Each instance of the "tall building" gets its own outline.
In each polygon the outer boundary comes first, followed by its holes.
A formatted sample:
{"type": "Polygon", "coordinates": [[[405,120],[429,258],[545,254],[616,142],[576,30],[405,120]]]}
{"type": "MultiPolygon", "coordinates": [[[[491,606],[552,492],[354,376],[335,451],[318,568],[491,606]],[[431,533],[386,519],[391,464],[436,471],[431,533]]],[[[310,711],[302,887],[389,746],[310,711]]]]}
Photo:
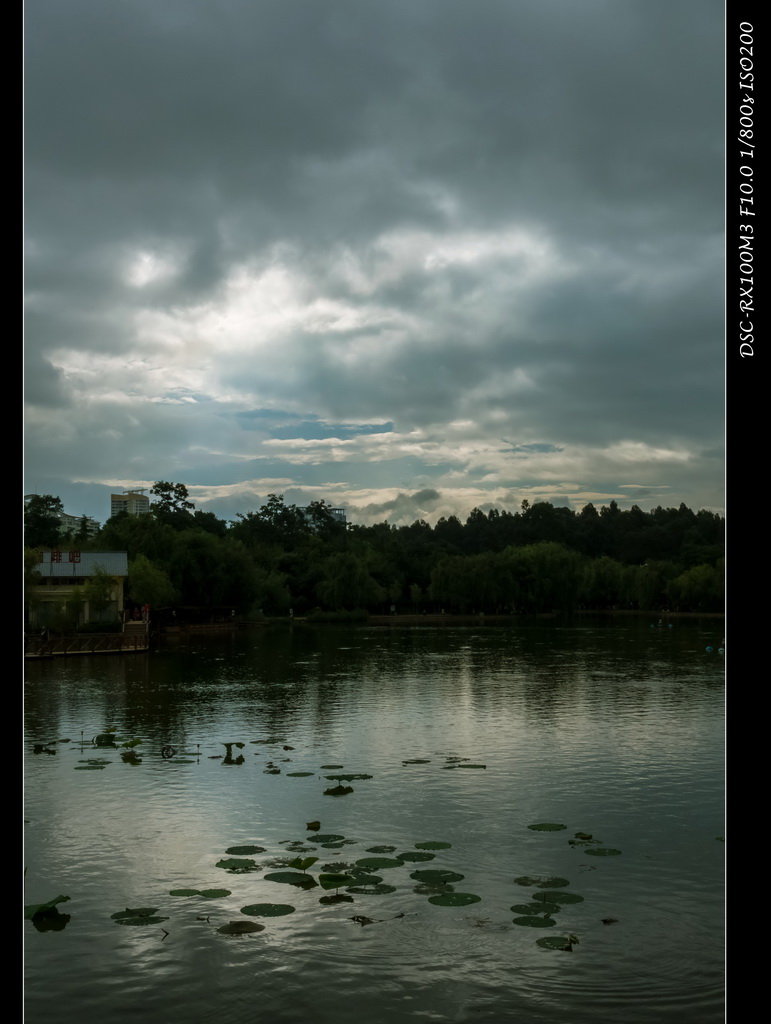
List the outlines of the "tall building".
{"type": "Polygon", "coordinates": [[[150,510],[150,500],[148,495],[144,494],[144,489],[132,490],[125,491],[121,494],[111,494],[111,516],[114,516],[124,511],[131,515],[141,515],[148,514],[150,510]]]}

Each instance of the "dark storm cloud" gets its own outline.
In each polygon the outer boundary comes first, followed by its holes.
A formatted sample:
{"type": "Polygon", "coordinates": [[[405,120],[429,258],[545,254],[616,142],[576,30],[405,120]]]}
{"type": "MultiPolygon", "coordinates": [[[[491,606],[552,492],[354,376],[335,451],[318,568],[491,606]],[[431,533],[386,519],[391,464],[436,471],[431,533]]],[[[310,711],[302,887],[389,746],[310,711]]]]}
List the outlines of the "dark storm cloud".
{"type": "Polygon", "coordinates": [[[391,503],[400,516],[429,477],[445,502],[480,501],[478,487],[497,497],[544,486],[578,504],[584,492],[616,494],[624,481],[651,493],[670,485],[692,504],[720,506],[722,420],[722,6],[713,0],[532,0],[392,0],[387,4],[298,0],[115,0],[30,0],[26,7],[27,461],[30,474],[51,473],[63,493],[77,481],[147,480],[190,474],[221,503],[223,485],[239,486],[254,461],[300,488],[323,465],[323,479],[369,515],[391,503]],[[521,456],[501,451],[500,437],[514,437],[521,456]]]}

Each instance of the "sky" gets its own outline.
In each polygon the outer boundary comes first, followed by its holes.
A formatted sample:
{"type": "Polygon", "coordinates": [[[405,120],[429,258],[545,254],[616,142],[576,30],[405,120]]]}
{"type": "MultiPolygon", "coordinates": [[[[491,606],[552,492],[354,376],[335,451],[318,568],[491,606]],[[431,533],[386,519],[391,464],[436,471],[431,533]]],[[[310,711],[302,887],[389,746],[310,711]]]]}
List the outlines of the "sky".
{"type": "Polygon", "coordinates": [[[25,7],[25,492],[59,495],[67,512],[107,520],[110,493],[166,481],[184,482],[196,507],[229,520],[261,506],[272,492],[299,506],[318,499],[346,509],[349,522],[402,524],[541,500],[580,510],[586,503],[724,509],[724,5],[713,0],[149,0],[27,0],[25,7]]]}

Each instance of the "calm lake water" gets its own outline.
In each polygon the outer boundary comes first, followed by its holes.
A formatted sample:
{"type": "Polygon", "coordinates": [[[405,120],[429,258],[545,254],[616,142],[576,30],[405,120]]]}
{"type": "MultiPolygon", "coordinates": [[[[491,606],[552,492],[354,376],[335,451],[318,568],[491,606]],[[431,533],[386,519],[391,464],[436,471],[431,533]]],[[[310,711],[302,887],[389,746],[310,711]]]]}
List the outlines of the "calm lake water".
{"type": "Polygon", "coordinates": [[[709,1024],[723,1020],[724,698],[722,622],[706,620],[654,631],[645,620],[607,620],[577,625],[384,628],[285,627],[165,640],[149,654],[58,659],[26,664],[26,904],[71,896],[59,909],[71,917],[62,931],[40,931],[25,921],[26,1017],[29,1024],[142,1020],[146,1024],[219,1021],[276,1024],[508,1021],[583,1024],[709,1024]],[[297,855],[320,858],[306,872],[312,878],[379,854],[398,863],[371,870],[394,891],[353,893],[353,902],[321,903],[323,887],[302,888],[266,878],[297,855]],[[566,879],[558,890],[584,897],[553,912],[554,926],[519,926],[515,907],[556,890],[514,883],[515,878],[549,879],[566,879]],[[451,886],[480,900],[460,906],[436,905],[411,875],[417,869],[449,870],[463,876],[451,886]],[[122,739],[140,738],[137,765],[124,762],[120,749],[95,749],[90,739],[111,729],[122,739]],[[217,865],[231,846],[264,847],[250,856],[257,870],[235,874],[217,865]],[[159,923],[123,925],[110,916],[128,908],[155,908],[159,923]],[[448,843],[424,863],[397,859],[426,841],[448,843]],[[244,915],[241,907],[280,903],[296,909],[281,917],[244,915]],[[232,921],[261,923],[265,930],[243,936],[217,931],[232,921]],[[570,952],[541,947],[540,937],[578,937],[570,952]],[[229,896],[169,895],[185,889],[230,891],[229,896]],[[315,836],[340,835],[346,844],[322,847],[315,836]],[[563,830],[532,831],[535,823],[562,824],[563,830]],[[324,793],[340,784],[353,790],[342,797],[324,793]],[[336,773],[372,776],[353,780],[327,779],[336,773]],[[580,832],[600,841],[571,846],[580,832]],[[176,758],[161,757],[166,744],[177,748],[176,758]],[[375,846],[393,847],[390,855],[367,852],[375,846]],[[57,753],[33,753],[37,743],[57,753]]]}

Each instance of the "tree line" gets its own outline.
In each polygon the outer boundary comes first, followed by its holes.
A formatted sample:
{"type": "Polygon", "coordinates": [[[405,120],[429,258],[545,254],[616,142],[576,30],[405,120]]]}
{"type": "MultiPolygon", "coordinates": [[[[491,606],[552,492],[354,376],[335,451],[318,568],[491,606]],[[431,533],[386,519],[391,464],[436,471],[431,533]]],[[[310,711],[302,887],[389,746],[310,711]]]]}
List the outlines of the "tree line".
{"type": "Polygon", "coordinates": [[[719,514],[685,507],[621,510],[614,501],[598,510],[590,503],[578,512],[546,502],[522,503],[518,511],[474,509],[463,523],[456,515],[441,519],[432,527],[423,520],[397,527],[385,522],[369,526],[338,523],[326,502],[316,501],[303,510],[272,493],[260,508],[227,521],[195,508],[183,484],[160,481],[150,490],[156,499],[148,515],[136,516],[123,512],[109,519],[95,536],[89,536],[85,516],[78,529],[63,537],[59,530],[60,500],[49,495],[37,496],[25,507],[25,542],[28,547],[129,552],[128,598],[154,608],[231,609],[243,616],[365,611],[369,612],[526,613],[596,609],[722,611],[724,589],[724,520],[719,514]]]}

